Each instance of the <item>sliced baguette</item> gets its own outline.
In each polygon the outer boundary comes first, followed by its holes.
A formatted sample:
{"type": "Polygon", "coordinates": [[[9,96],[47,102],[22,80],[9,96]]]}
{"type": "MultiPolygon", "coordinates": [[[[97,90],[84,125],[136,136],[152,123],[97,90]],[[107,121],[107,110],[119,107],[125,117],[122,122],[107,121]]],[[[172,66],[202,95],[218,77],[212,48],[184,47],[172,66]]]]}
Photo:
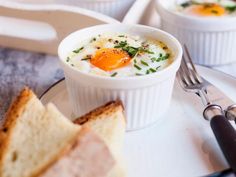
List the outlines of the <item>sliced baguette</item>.
{"type": "Polygon", "coordinates": [[[123,163],[121,162],[123,161],[122,152],[125,130],[125,125],[126,125],[123,106],[121,102],[120,101],[116,101],[114,102],[110,102],[105,105],[100,107],[81,117],[75,120],[74,123],[81,125],[85,125],[88,126],[98,134],[106,143],[109,147],[111,151],[117,162],[117,165],[112,169],[107,177],[125,177],[126,175],[123,163]]]}
{"type": "MultiPolygon", "coordinates": [[[[48,104],[45,108],[30,89],[25,88],[11,105],[7,114],[6,115],[6,120],[0,133],[0,177],[37,177],[44,174],[45,171],[50,172],[50,167],[55,168],[57,163],[62,163],[65,157],[63,155],[68,146],[73,147],[69,154],[79,150],[80,148],[84,149],[84,145],[89,143],[87,142],[86,135],[89,134],[88,130],[80,132],[81,127],[72,123],[67,119],[56,109],[54,105],[48,104]],[[78,139],[79,138],[85,139],[85,143],[81,143],[82,146],[77,145],[78,139]],[[85,137],[81,136],[85,135],[85,137]]],[[[110,153],[105,151],[103,153],[103,160],[109,169],[112,165],[110,162],[112,158],[110,153]],[[106,158],[109,163],[106,163],[106,158]]],[[[71,173],[68,177],[76,177],[74,176],[82,177],[77,170],[78,174],[71,173]]],[[[69,160],[78,160],[81,164],[84,161],[74,158],[69,160]]],[[[86,151],[84,150],[84,154],[91,153],[91,150],[86,151]]],[[[93,166],[97,170],[101,166],[93,166]]],[[[105,170],[100,173],[104,176],[105,170]]],[[[101,141],[100,147],[104,147],[101,141]]],[[[98,175],[93,177],[100,177],[98,172],[98,175]]],[[[93,160],[91,156],[90,161],[94,161],[93,160]]],[[[85,161],[89,161],[89,157],[85,161]]],[[[59,168],[57,173],[60,173],[59,168]]],[[[82,176],[85,177],[91,177],[89,176],[82,176]]]]}

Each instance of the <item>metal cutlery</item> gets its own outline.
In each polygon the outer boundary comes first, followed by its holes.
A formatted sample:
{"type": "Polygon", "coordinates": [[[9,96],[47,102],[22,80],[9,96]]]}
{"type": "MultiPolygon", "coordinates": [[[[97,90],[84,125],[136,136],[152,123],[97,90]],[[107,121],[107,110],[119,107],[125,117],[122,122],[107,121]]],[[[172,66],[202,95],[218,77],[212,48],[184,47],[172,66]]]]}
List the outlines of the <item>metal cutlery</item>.
{"type": "MultiPolygon", "coordinates": [[[[181,86],[185,91],[195,93],[200,96],[203,104],[205,108],[203,112],[203,116],[206,120],[210,121],[210,125],[218,143],[226,159],[233,170],[236,174],[236,132],[226,117],[227,115],[232,120],[235,116],[234,111],[236,107],[233,105],[226,108],[226,114],[219,103],[218,105],[216,100],[211,100],[208,95],[208,88],[213,86],[207,81],[200,76],[197,72],[191,59],[186,46],[184,46],[185,54],[183,57],[180,68],[177,74],[178,80],[181,86]]],[[[232,102],[233,103],[230,99],[228,101],[230,106],[232,102]]]]}
{"type": "MultiPolygon", "coordinates": [[[[211,100],[211,103],[213,103],[221,106],[224,111],[225,115],[228,120],[236,121],[236,103],[222,92],[222,91],[208,81],[206,80],[202,77],[200,77],[196,71],[196,69],[194,68],[196,73],[201,80],[205,83],[205,90],[207,93],[209,100],[211,100]]],[[[189,53],[187,48],[185,44],[184,46],[184,54],[186,54],[186,57],[193,66],[194,66],[193,63],[191,63],[192,60],[189,53]]]]}

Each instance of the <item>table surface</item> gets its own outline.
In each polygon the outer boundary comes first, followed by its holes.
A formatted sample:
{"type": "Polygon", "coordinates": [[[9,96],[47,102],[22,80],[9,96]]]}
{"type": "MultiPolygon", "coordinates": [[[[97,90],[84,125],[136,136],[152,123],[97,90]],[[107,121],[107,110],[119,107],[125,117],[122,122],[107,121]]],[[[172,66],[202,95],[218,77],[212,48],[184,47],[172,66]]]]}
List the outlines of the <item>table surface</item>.
{"type": "MultiPolygon", "coordinates": [[[[3,117],[6,110],[12,100],[19,92],[24,86],[28,86],[39,96],[51,85],[57,81],[64,77],[63,72],[59,65],[58,58],[55,56],[48,55],[29,52],[5,48],[0,48],[0,119],[3,117]]],[[[228,65],[213,67],[215,69],[219,70],[236,77],[236,63],[231,63],[233,64],[228,65]]]]}
{"type": "Polygon", "coordinates": [[[52,84],[65,76],[63,76],[63,71],[60,69],[57,57],[48,55],[22,51],[14,50],[15,49],[0,48],[0,119],[3,117],[9,105],[12,100],[19,92],[24,86],[28,86],[39,96],[52,84]]]}

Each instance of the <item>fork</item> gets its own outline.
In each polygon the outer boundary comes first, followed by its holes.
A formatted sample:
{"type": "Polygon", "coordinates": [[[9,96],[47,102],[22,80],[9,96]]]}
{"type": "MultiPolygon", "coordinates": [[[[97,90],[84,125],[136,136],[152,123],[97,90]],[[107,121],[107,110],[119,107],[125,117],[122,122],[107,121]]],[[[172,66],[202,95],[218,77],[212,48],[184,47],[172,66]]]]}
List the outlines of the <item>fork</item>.
{"type": "Polygon", "coordinates": [[[199,75],[193,63],[187,48],[184,44],[184,54],[182,60],[181,65],[177,73],[177,77],[181,87],[186,91],[194,93],[201,97],[202,102],[205,107],[203,112],[203,116],[206,120],[210,121],[210,125],[218,143],[226,159],[233,170],[236,174],[236,132],[235,130],[226,118],[224,114],[223,110],[220,105],[215,104],[211,103],[209,99],[207,94],[207,90],[208,82],[199,75]]]}

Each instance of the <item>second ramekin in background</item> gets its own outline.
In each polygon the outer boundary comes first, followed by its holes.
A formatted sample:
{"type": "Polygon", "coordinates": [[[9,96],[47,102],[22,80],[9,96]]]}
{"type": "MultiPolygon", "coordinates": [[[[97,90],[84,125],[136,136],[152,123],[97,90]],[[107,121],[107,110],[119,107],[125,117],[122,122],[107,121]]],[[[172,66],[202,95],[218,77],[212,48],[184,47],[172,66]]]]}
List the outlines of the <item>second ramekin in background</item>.
{"type": "Polygon", "coordinates": [[[118,20],[122,20],[124,16],[135,1],[136,0],[58,0],[55,2],[60,3],[66,4],[68,5],[72,5],[99,12],[112,17],[118,20]]]}
{"type": "Polygon", "coordinates": [[[233,46],[236,46],[236,16],[214,17],[216,18],[206,17],[196,17],[189,15],[185,15],[175,12],[173,7],[177,0],[171,0],[167,1],[161,0],[156,0],[156,6],[159,14],[160,14],[162,22],[162,29],[170,33],[176,37],[182,44],[186,44],[195,63],[208,66],[212,66],[226,64],[236,61],[236,53],[233,46]]]}
{"type": "Polygon", "coordinates": [[[176,73],[180,65],[182,54],[182,49],[180,43],[173,37],[167,33],[157,29],[145,26],[137,25],[127,25],[121,24],[113,25],[101,25],[83,29],[71,34],[62,41],[59,47],[58,52],[65,76],[67,88],[73,111],[76,116],[79,116],[109,101],[119,99],[123,102],[125,108],[127,119],[127,130],[133,130],[142,128],[159,120],[167,110],[170,102],[176,73]],[[174,61],[166,68],[153,74],[141,76],[127,77],[110,77],[100,76],[84,73],[66,63],[65,60],[69,53],[84,40],[89,39],[100,34],[109,33],[111,32],[126,33],[132,35],[137,35],[162,41],[170,48],[174,56],[174,61]]]}

